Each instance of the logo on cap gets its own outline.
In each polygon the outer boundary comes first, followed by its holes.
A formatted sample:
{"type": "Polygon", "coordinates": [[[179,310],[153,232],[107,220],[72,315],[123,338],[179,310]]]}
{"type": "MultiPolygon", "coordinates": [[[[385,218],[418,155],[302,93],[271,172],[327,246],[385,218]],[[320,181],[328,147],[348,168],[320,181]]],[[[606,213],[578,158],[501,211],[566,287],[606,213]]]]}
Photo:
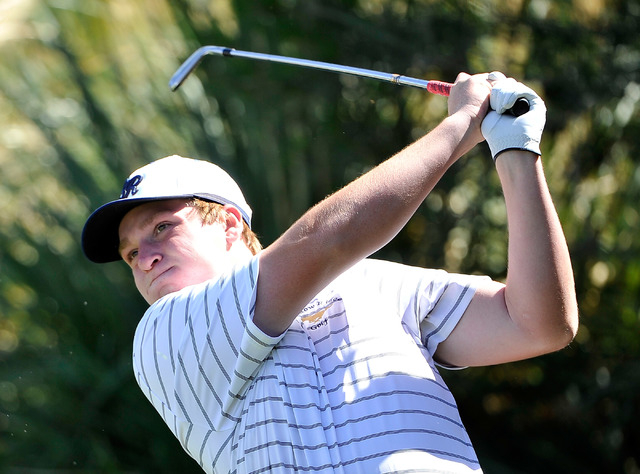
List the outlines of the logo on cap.
{"type": "Polygon", "coordinates": [[[139,175],[136,175],[125,182],[123,186],[122,192],[119,199],[125,199],[132,195],[137,194],[138,190],[138,186],[141,182],[143,178],[139,175]]]}

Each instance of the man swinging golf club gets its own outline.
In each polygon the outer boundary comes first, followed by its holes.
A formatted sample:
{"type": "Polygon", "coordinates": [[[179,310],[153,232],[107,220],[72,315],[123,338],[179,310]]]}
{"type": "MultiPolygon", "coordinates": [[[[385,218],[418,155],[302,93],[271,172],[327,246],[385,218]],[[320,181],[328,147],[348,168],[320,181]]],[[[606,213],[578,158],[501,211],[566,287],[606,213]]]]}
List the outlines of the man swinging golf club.
{"type": "Polygon", "coordinates": [[[141,389],[186,450],[206,472],[311,472],[336,473],[417,472],[482,472],[452,396],[435,365],[454,367],[493,365],[532,357],[564,348],[576,334],[578,322],[572,270],[565,239],[544,178],[539,145],[546,115],[544,103],[532,90],[514,80],[493,74],[459,75],[448,99],[449,114],[434,130],[310,209],[272,244],[262,250],[251,230],[251,210],[232,177],[211,163],[177,157],[164,158],[135,171],[126,182],[121,198],[98,208],[88,219],[83,234],[83,249],[90,260],[101,263],[122,259],[130,266],[138,289],[151,306],[139,323],[134,339],[133,368],[141,389]],[[483,277],[412,267],[367,258],[397,235],[448,168],[484,138],[488,142],[505,195],[509,234],[508,271],[505,285],[483,277]],[[530,111],[517,118],[503,113],[520,97],[528,99],[530,111]]]}

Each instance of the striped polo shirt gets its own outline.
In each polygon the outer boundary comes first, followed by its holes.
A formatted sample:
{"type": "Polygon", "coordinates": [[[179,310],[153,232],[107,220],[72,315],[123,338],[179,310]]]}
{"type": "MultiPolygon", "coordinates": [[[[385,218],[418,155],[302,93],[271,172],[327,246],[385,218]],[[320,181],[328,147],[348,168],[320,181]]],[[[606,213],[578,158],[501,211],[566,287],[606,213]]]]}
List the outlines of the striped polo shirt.
{"type": "Polygon", "coordinates": [[[486,277],[466,276],[369,259],[362,261],[340,276],[311,301],[282,336],[273,338],[260,331],[252,321],[258,274],[258,256],[222,278],[183,289],[156,301],[141,319],[134,338],[133,367],[137,383],[185,449],[207,473],[274,473],[482,472],[452,396],[434,365],[433,355],[439,343],[449,335],[467,307],[479,282],[486,277]]]}

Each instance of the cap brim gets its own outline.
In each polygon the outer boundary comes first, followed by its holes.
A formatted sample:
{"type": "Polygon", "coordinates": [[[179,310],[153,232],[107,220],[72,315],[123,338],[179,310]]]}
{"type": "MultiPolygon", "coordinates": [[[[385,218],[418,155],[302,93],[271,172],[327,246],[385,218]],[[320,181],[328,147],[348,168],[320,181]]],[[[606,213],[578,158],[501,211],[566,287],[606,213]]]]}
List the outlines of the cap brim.
{"type": "Polygon", "coordinates": [[[106,263],[121,260],[119,249],[119,227],[122,220],[127,213],[134,208],[144,203],[161,200],[166,200],[166,197],[149,198],[118,200],[107,203],[95,210],[88,218],[83,229],[82,236],[82,248],[87,258],[93,262],[98,263],[106,263]]]}
{"type": "Polygon", "coordinates": [[[246,222],[250,227],[250,217],[240,208],[235,204],[227,200],[221,199],[217,196],[206,193],[192,193],[194,194],[167,196],[160,196],[144,198],[135,198],[118,200],[107,203],[95,210],[88,218],[83,229],[81,242],[84,253],[89,260],[95,263],[106,263],[121,260],[119,249],[120,242],[119,233],[119,227],[122,220],[129,211],[138,206],[149,202],[173,199],[183,199],[197,198],[222,204],[228,204],[238,208],[246,222]]]}

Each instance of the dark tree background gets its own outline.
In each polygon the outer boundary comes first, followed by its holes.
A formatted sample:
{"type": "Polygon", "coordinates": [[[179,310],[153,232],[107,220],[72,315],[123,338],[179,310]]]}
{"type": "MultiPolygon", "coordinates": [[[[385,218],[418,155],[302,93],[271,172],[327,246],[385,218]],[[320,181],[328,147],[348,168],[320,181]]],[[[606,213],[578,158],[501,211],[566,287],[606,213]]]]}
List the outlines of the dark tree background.
{"type": "MultiPolygon", "coordinates": [[[[640,170],[635,163],[640,154],[640,0],[268,0],[0,0],[0,473],[167,473],[199,471],[136,387],[130,364],[132,333],[145,308],[123,264],[92,265],[82,255],[78,241],[84,220],[95,207],[118,196],[123,178],[144,163],[174,153],[216,161],[237,177],[255,211],[255,228],[268,245],[305,209],[432,128],[446,113],[446,99],[413,89],[353,77],[246,60],[209,57],[175,94],[169,91],[167,82],[184,58],[204,44],[320,60],[452,82],[460,70],[472,73],[500,70],[533,86],[547,102],[548,120],[542,145],[545,170],[572,252],[582,323],[575,341],[561,352],[518,363],[446,373],[486,473],[640,473],[640,210],[640,170]]],[[[477,148],[451,170],[400,235],[379,256],[401,262],[504,277],[506,248],[505,214],[500,188],[486,145],[477,148]]]]}

